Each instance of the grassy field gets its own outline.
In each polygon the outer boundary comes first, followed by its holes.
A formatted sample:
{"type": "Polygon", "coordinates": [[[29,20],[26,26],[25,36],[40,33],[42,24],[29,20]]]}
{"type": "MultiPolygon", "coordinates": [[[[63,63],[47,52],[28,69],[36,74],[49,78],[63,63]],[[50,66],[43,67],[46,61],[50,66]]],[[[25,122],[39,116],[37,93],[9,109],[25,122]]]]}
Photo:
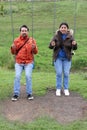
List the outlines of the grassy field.
{"type": "Polygon", "coordinates": [[[51,58],[52,54],[52,51],[48,49],[48,45],[55,32],[58,28],[59,24],[64,21],[69,23],[70,28],[74,29],[75,33],[75,38],[78,44],[78,51],[77,49],[76,54],[73,58],[73,63],[72,68],[75,69],[81,69],[87,66],[87,58],[86,51],[87,53],[86,41],[87,43],[86,32],[87,28],[86,23],[87,19],[86,12],[87,6],[86,4],[87,2],[85,1],[78,0],[77,4],[77,8],[76,6],[76,2],[72,0],[69,0],[68,4],[66,0],[62,1],[58,0],[60,1],[54,2],[38,2],[34,1],[33,4],[30,2],[20,2],[20,1],[16,3],[14,2],[9,2],[1,3],[0,5],[3,5],[3,15],[0,16],[0,37],[1,35],[0,42],[0,66],[3,66],[9,68],[13,68],[13,58],[10,53],[10,47],[14,38],[19,35],[19,27],[24,24],[28,25],[30,29],[30,36],[32,36],[36,39],[39,50],[39,52],[35,59],[36,59],[36,68],[45,71],[50,66],[50,71],[52,68],[51,64],[52,60],[51,58]],[[4,55],[4,59],[3,57],[4,55]]]}
{"type": "MultiPolygon", "coordinates": [[[[85,0],[78,0],[77,3],[77,7],[75,7],[76,4],[74,0],[62,0],[58,0],[55,2],[45,2],[44,0],[41,2],[34,1],[32,6],[32,2],[23,2],[19,0],[18,2],[0,2],[0,8],[3,4],[3,10],[1,10],[0,15],[0,99],[3,100],[9,98],[11,98],[13,90],[14,68],[14,59],[12,55],[10,53],[10,47],[12,43],[13,39],[19,35],[19,27],[23,24],[25,24],[29,26],[30,30],[30,36],[32,36],[36,39],[39,51],[38,55],[35,56],[35,68],[33,74],[33,91],[36,95],[40,95],[45,94],[47,88],[55,88],[55,75],[54,68],[52,65],[52,52],[48,47],[50,40],[61,22],[64,21],[68,22],[70,26],[70,28],[74,29],[75,27],[75,38],[78,44],[78,50],[74,53],[76,53],[74,57],[73,55],[72,66],[72,71],[70,77],[70,90],[80,93],[86,100],[87,98],[87,74],[86,70],[84,71],[83,71],[85,67],[87,67],[87,34],[87,1],[85,0]],[[32,12],[33,9],[33,14],[32,12]]],[[[5,119],[2,117],[0,117],[0,130],[86,130],[87,128],[87,120],[83,121],[78,121],[68,125],[62,125],[58,124],[55,120],[48,118],[50,117],[41,118],[31,123],[25,124],[17,122],[10,122],[5,119]]],[[[22,86],[25,82],[25,78],[23,74],[21,82],[22,86]]]]}

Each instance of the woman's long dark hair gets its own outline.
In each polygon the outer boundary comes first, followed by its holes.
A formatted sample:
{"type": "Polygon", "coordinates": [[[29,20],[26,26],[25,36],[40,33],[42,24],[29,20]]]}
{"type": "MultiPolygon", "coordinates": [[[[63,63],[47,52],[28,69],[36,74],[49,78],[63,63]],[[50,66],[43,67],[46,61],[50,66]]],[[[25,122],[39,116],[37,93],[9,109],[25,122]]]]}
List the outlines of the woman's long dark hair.
{"type": "Polygon", "coordinates": [[[65,22],[63,22],[59,25],[59,29],[62,25],[65,25],[69,30],[69,25],[65,22]]]}

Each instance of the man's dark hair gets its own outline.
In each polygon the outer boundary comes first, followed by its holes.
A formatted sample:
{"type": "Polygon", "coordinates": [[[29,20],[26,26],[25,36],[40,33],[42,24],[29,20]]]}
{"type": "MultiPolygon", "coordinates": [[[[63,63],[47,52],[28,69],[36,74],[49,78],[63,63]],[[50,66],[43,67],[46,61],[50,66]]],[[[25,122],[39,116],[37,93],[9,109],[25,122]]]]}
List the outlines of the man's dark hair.
{"type": "Polygon", "coordinates": [[[20,28],[20,32],[23,27],[27,29],[28,32],[29,30],[29,29],[26,25],[22,25],[20,28]]]}

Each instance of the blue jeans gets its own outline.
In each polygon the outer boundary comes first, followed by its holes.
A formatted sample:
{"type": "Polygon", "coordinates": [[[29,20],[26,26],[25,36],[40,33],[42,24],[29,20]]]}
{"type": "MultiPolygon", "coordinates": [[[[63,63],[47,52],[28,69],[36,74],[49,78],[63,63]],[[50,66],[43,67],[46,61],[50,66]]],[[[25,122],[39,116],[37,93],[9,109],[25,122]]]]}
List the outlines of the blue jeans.
{"type": "Polygon", "coordinates": [[[32,73],[33,67],[33,63],[25,64],[21,64],[15,63],[15,74],[14,87],[14,94],[15,94],[19,96],[20,92],[20,82],[22,71],[25,70],[26,82],[26,93],[28,94],[32,94],[32,73]]]}
{"type": "Polygon", "coordinates": [[[58,58],[54,63],[55,68],[56,72],[56,89],[61,89],[62,87],[62,76],[63,78],[63,85],[64,89],[68,89],[69,85],[69,76],[71,65],[71,61],[70,61],[67,59],[62,59],[58,58]]]}

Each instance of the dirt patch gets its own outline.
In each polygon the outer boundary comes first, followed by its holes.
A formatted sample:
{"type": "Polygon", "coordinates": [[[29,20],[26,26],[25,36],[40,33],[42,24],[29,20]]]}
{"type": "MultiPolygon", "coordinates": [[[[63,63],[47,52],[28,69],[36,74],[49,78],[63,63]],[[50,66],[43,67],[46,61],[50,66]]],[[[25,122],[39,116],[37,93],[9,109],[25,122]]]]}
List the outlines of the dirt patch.
{"type": "Polygon", "coordinates": [[[11,101],[11,99],[6,100],[0,103],[1,105],[0,109],[0,113],[6,118],[11,121],[29,122],[30,122],[40,117],[48,116],[54,119],[60,123],[63,124],[69,123],[77,120],[81,120],[86,118],[87,116],[87,101],[85,100],[80,96],[76,93],[70,92],[70,96],[69,97],[65,97],[63,93],[61,97],[56,97],[55,94],[55,90],[48,90],[46,94],[47,95],[41,96],[35,96],[34,94],[34,100],[31,101],[26,99],[26,96],[24,92],[25,92],[24,87],[20,88],[22,89],[20,97],[18,101],[14,102],[11,101]]]}

